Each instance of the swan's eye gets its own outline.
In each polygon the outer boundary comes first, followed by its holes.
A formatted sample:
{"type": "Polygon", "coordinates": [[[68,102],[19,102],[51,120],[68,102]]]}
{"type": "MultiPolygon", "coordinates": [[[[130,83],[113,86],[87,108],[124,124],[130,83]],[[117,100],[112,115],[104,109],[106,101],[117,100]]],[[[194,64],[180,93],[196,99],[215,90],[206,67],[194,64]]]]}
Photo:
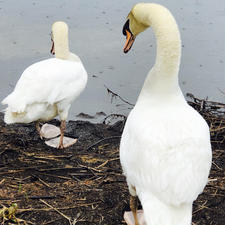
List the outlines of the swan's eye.
{"type": "MultiPolygon", "coordinates": [[[[126,34],[126,30],[130,31],[129,25],[129,18],[124,25],[123,27],[123,31],[122,32],[125,37],[127,33],[126,34]]],[[[130,32],[130,33],[131,33],[132,32],[130,32]]]]}

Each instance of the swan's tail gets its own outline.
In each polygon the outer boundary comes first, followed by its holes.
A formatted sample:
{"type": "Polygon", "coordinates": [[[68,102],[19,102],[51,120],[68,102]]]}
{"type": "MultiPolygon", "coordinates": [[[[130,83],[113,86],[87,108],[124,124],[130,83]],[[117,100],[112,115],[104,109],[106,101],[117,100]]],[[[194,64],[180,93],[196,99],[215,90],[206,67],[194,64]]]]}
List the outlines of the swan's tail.
{"type": "Polygon", "coordinates": [[[9,107],[5,109],[4,121],[6,124],[19,123],[24,123],[24,117],[26,116],[26,112],[20,112],[22,113],[16,112],[11,111],[9,107]]]}
{"type": "Polygon", "coordinates": [[[26,111],[25,110],[26,106],[23,101],[23,99],[15,99],[14,92],[13,92],[5,98],[2,102],[3,105],[7,105],[9,106],[5,109],[4,110],[5,115],[4,118],[5,123],[9,124],[16,123],[22,123],[23,121],[24,116],[26,115],[26,111]]]}
{"type": "Polygon", "coordinates": [[[174,206],[170,204],[167,204],[163,202],[158,199],[153,195],[146,194],[142,194],[140,199],[143,207],[145,220],[147,224],[148,225],[191,225],[192,211],[192,204],[188,203],[189,204],[182,204],[178,206],[174,206]]]}
{"type": "Polygon", "coordinates": [[[46,121],[53,119],[58,113],[56,105],[50,105],[47,103],[33,103],[35,104],[26,105],[25,107],[21,108],[21,106],[17,107],[15,105],[9,105],[5,110],[5,114],[4,119],[5,123],[9,124],[16,123],[28,123],[39,120],[46,121]]]}

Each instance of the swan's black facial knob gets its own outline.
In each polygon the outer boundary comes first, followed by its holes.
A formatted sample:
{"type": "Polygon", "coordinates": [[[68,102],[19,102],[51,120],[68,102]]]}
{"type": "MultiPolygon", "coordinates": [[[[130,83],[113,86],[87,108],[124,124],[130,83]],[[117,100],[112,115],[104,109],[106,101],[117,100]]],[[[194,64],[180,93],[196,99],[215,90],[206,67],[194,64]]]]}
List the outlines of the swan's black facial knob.
{"type": "Polygon", "coordinates": [[[123,28],[122,32],[125,37],[127,33],[126,34],[126,30],[130,32],[131,34],[129,26],[129,18],[124,25],[123,28]]]}
{"type": "Polygon", "coordinates": [[[54,55],[55,55],[54,43],[52,31],[51,33],[51,37],[52,47],[50,51],[51,54],[54,55]]]}

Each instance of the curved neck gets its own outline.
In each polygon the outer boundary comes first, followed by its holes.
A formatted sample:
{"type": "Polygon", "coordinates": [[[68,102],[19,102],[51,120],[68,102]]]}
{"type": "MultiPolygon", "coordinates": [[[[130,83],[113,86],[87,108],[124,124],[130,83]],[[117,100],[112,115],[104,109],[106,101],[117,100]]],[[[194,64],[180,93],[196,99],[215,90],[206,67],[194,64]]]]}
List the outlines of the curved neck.
{"type": "Polygon", "coordinates": [[[142,10],[146,15],[141,14],[143,19],[144,17],[146,23],[153,28],[156,37],[157,43],[157,52],[155,64],[146,79],[142,90],[140,95],[151,93],[151,95],[165,96],[179,92],[180,94],[180,90],[178,82],[178,75],[180,63],[181,51],[181,45],[180,34],[175,20],[169,11],[165,8],[155,4],[146,4],[144,10],[142,10]]]}
{"type": "Polygon", "coordinates": [[[157,50],[156,59],[154,67],[159,68],[161,72],[161,75],[169,76],[171,75],[178,76],[181,54],[181,45],[180,34],[176,23],[172,16],[171,15],[172,22],[171,20],[167,21],[166,25],[162,26],[158,26],[152,23],[152,27],[156,37],[157,43],[157,50]]]}

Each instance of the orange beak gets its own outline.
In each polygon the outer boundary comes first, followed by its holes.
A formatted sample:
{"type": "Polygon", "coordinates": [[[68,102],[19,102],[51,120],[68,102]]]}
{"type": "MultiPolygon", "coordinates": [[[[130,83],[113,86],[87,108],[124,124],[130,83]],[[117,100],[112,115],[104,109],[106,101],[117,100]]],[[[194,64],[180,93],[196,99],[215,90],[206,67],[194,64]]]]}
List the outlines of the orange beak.
{"type": "Polygon", "coordinates": [[[51,54],[55,55],[54,42],[52,39],[52,46],[51,51],[50,49],[51,54]]]}
{"type": "Polygon", "coordinates": [[[131,48],[135,40],[135,38],[132,33],[127,30],[126,31],[126,41],[123,51],[124,49],[124,53],[127,53],[131,48]]]}

